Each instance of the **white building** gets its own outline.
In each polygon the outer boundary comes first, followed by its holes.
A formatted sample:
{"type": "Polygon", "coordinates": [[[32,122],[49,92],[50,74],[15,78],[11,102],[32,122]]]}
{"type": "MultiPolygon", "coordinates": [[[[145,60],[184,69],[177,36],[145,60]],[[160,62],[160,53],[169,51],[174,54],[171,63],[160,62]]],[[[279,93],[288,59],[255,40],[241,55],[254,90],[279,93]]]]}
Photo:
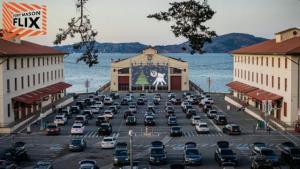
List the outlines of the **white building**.
{"type": "Polygon", "coordinates": [[[10,128],[40,112],[40,106],[44,107],[65,96],[65,89],[72,86],[64,82],[64,57],[65,53],[49,47],[43,46],[25,41],[17,40],[11,41],[7,41],[0,38],[0,128],[10,128]]]}
{"type": "Polygon", "coordinates": [[[272,102],[273,110],[270,115],[272,119],[280,123],[284,123],[291,126],[298,120],[297,114],[299,110],[299,74],[300,44],[300,29],[296,28],[292,28],[275,34],[275,39],[266,41],[261,43],[246,47],[233,51],[234,63],[234,80],[227,85],[233,91],[233,95],[243,101],[245,104],[253,106],[257,108],[261,111],[261,115],[264,116],[262,103],[265,100],[271,100],[272,102]]]}

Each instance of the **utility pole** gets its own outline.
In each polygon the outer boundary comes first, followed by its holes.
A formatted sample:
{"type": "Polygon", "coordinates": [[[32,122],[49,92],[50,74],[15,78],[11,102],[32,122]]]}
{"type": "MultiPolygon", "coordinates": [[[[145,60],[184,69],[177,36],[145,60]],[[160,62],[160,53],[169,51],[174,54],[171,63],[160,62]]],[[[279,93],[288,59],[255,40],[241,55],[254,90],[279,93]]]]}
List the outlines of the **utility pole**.
{"type": "Polygon", "coordinates": [[[128,132],[130,139],[130,168],[133,169],[133,138],[132,140],[133,135],[133,131],[131,130],[129,130],[129,134],[128,132]]]}
{"type": "Polygon", "coordinates": [[[87,94],[89,90],[88,90],[90,85],[90,81],[87,79],[85,82],[86,92],[87,94]]]}
{"type": "Polygon", "coordinates": [[[209,76],[208,78],[208,92],[210,95],[211,82],[211,78],[209,76]]]}

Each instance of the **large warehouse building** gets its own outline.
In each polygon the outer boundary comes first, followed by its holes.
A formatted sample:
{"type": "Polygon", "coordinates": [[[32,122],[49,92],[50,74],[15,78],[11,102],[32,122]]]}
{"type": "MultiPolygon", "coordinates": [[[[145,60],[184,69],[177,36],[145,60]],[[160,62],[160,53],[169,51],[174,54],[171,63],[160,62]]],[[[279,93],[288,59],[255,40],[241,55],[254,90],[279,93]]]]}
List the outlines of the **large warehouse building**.
{"type": "Polygon", "coordinates": [[[165,90],[184,91],[189,90],[188,66],[187,62],[180,59],[159,55],[154,48],[148,48],[143,50],[142,54],[125,59],[112,61],[111,70],[111,91],[146,91],[150,90],[152,91],[165,90]]]}

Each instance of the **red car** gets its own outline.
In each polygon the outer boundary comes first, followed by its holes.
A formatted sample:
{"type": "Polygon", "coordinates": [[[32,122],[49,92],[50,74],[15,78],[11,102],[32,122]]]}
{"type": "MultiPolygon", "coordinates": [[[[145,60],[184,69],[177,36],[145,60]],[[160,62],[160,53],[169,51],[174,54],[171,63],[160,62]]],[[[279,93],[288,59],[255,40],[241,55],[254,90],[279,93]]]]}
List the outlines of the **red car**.
{"type": "Polygon", "coordinates": [[[60,133],[60,128],[55,124],[48,124],[46,129],[45,132],[46,130],[46,135],[59,135],[60,133]]]}

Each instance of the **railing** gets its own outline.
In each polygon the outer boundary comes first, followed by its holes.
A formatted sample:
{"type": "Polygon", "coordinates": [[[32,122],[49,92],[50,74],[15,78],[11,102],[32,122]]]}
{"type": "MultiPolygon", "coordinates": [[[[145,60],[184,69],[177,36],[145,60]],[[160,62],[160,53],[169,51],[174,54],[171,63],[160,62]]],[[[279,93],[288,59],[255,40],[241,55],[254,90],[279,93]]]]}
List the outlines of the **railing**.
{"type": "Polygon", "coordinates": [[[190,80],[189,82],[189,86],[190,90],[194,90],[199,92],[202,93],[203,91],[200,87],[190,80]]]}
{"type": "Polygon", "coordinates": [[[98,91],[101,92],[105,91],[105,89],[106,91],[108,87],[109,88],[111,84],[110,80],[109,82],[108,82],[104,85],[100,87],[98,91]]]}

